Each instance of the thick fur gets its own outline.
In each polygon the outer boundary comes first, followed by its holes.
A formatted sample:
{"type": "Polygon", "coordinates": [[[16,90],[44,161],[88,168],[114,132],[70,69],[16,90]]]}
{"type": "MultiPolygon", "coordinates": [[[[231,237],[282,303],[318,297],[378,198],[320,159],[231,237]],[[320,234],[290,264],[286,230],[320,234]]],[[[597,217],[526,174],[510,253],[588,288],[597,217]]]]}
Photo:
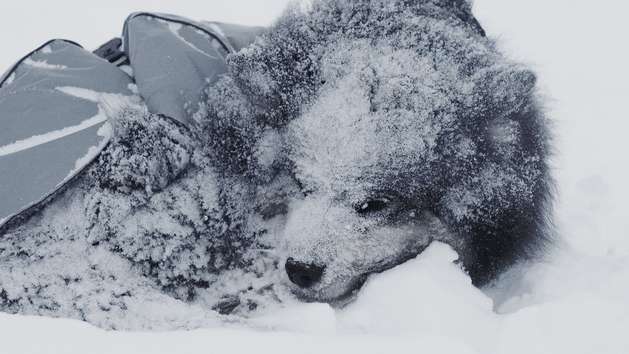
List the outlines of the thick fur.
{"type": "Polygon", "coordinates": [[[142,294],[151,299],[165,294],[187,301],[206,299],[222,312],[254,310],[259,299],[286,287],[305,300],[333,302],[351,295],[371,273],[383,271],[414,257],[435,240],[450,243],[461,255],[462,265],[477,285],[484,285],[512,264],[535,255],[547,243],[551,187],[548,125],[535,94],[535,74],[502,56],[474,18],[469,3],[462,0],[318,0],[307,8],[291,6],[270,30],[249,47],[228,58],[231,73],[207,90],[207,104],[196,114],[196,126],[190,129],[135,106],[121,110],[113,120],[116,139],[89,170],[43,211],[19,227],[9,230],[0,241],[0,305],[4,311],[78,317],[103,326],[120,327],[125,312],[142,294]],[[326,269],[320,281],[306,290],[291,284],[282,268],[287,257],[326,269]]]}
{"type": "MultiPolygon", "coordinates": [[[[230,59],[231,74],[215,90],[234,90],[238,101],[247,102],[247,114],[259,128],[251,131],[280,131],[286,151],[278,159],[279,169],[289,169],[305,196],[301,202],[289,201],[287,220],[282,239],[286,256],[327,268],[322,282],[310,289],[294,289],[303,296],[315,300],[333,300],[357,286],[367,274],[389,268],[419,253],[432,239],[451,243],[462,255],[462,264],[477,285],[485,284],[510,265],[539,251],[547,240],[551,189],[548,124],[535,93],[536,76],[529,69],[505,59],[475,20],[467,1],[373,1],[317,1],[307,10],[295,8],[288,11],[264,38],[230,59]],[[359,216],[356,209],[384,199],[389,205],[379,212],[359,216]]],[[[232,152],[217,145],[216,150],[254,171],[263,170],[245,149],[232,152]]],[[[249,135],[240,139],[264,141],[260,136],[249,135]]],[[[210,97],[224,97],[214,90],[210,97]]],[[[230,103],[220,102],[221,109],[230,103]]]]}

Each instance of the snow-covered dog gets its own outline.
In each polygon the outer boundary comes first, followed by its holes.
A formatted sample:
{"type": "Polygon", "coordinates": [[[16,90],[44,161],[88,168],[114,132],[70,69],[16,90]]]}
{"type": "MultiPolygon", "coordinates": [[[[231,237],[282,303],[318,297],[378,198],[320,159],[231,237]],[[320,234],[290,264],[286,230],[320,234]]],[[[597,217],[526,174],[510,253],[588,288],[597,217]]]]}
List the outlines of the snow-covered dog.
{"type": "MultiPolygon", "coordinates": [[[[333,301],[359,287],[367,275],[388,269],[415,256],[436,239],[450,244],[461,253],[463,265],[477,285],[484,284],[519,259],[538,249],[547,236],[546,221],[549,193],[547,124],[535,96],[535,74],[501,56],[472,15],[468,1],[318,1],[306,12],[296,10],[285,15],[267,36],[231,59],[233,75],[221,87],[240,89],[256,124],[281,137],[284,154],[278,161],[293,177],[302,195],[288,198],[282,235],[285,268],[297,294],[314,301],[333,301]]],[[[243,136],[243,140],[260,141],[259,146],[277,146],[277,138],[243,136]]]]}
{"type": "Polygon", "coordinates": [[[472,15],[469,2],[462,0],[384,1],[319,0],[305,8],[291,7],[272,28],[252,45],[229,58],[230,73],[207,90],[208,99],[191,130],[165,117],[150,114],[139,104],[121,109],[114,123],[115,139],[97,161],[65,192],[22,226],[14,228],[0,242],[0,305],[5,311],[75,317],[101,324],[120,323],[145,300],[169,295],[187,301],[206,300],[222,312],[254,310],[260,299],[285,286],[304,301],[342,301],[359,288],[369,274],[385,271],[420,254],[433,240],[448,243],[461,254],[462,264],[477,285],[485,284],[513,263],[536,254],[547,239],[547,217],[550,200],[548,125],[535,95],[535,74],[503,57],[472,15]]]}

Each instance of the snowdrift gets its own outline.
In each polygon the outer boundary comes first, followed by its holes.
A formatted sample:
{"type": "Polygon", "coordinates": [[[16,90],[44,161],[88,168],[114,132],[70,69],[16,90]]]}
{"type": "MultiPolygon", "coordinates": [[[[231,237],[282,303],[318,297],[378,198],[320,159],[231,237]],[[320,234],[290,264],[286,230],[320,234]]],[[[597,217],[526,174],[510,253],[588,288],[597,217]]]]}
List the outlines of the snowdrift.
{"type": "Polygon", "coordinates": [[[447,245],[435,244],[419,257],[387,273],[373,277],[364,288],[358,300],[343,310],[336,311],[324,304],[299,304],[240,323],[226,321],[216,327],[187,332],[143,333],[102,331],[81,322],[0,315],[0,332],[3,338],[2,351],[8,353],[190,353],[213,352],[248,353],[350,353],[355,352],[368,353],[415,352],[448,353],[624,353],[629,347],[629,340],[623,333],[629,325],[629,310],[625,304],[629,284],[620,280],[629,278],[629,262],[606,262],[602,259],[586,258],[588,265],[599,264],[597,268],[584,272],[570,260],[576,255],[564,255],[564,262],[534,266],[526,273],[538,280],[534,283],[523,279],[508,279],[501,283],[512,285],[509,289],[492,289],[503,296],[519,294],[503,304],[495,304],[492,299],[471,285],[471,281],[453,262],[457,256],[447,245]],[[575,271],[585,276],[578,281],[574,277],[570,288],[556,286],[560,279],[575,271]],[[607,278],[598,284],[592,279],[607,278]]]}

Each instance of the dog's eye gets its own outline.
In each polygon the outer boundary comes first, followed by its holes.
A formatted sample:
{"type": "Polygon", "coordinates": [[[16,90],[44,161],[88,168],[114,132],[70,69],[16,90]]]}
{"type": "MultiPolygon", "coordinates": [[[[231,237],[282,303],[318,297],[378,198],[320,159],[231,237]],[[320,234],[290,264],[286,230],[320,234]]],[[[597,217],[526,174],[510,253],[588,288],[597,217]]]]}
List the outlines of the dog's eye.
{"type": "Polygon", "coordinates": [[[389,199],[375,199],[373,200],[369,200],[355,206],[356,213],[363,215],[380,212],[387,208],[389,204],[389,199]]]}

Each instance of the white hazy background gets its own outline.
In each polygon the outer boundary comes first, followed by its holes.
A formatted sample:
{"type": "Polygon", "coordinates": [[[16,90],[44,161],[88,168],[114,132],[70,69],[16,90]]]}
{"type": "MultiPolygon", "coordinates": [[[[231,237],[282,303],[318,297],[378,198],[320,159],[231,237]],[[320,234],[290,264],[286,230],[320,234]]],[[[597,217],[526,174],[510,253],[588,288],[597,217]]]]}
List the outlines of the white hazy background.
{"type": "MultiPolygon", "coordinates": [[[[0,316],[0,353],[126,353],[262,352],[281,353],[352,352],[509,353],[629,353],[629,224],[629,163],[628,112],[629,96],[629,27],[627,20],[629,3],[618,0],[475,0],[475,14],[486,30],[511,57],[529,64],[537,71],[549,114],[555,123],[556,149],[554,164],[558,190],[556,214],[560,245],[546,263],[531,267],[525,274],[526,281],[504,281],[505,289],[495,289],[496,309],[506,314],[499,316],[491,310],[488,298],[474,290],[457,271],[446,267],[452,256],[447,250],[435,248],[431,254],[373,282],[355,308],[345,313],[335,313],[323,305],[299,309],[291,315],[264,320],[285,331],[267,333],[237,329],[218,329],[188,333],[152,334],[121,334],[105,333],[78,322],[0,316]],[[348,328],[366,327],[356,333],[338,335],[331,327],[354,323],[348,328]],[[406,286],[409,279],[423,282],[420,289],[406,286]],[[300,334],[285,332],[300,325],[307,329],[300,334]],[[402,297],[395,298],[395,292],[404,293],[402,297]]],[[[152,1],[148,0],[56,1],[11,0],[0,2],[0,67],[5,68],[50,38],[71,39],[91,49],[120,34],[125,16],[134,11],[161,11],[193,18],[267,26],[280,13],[288,0],[205,0],[152,1]]]]}

